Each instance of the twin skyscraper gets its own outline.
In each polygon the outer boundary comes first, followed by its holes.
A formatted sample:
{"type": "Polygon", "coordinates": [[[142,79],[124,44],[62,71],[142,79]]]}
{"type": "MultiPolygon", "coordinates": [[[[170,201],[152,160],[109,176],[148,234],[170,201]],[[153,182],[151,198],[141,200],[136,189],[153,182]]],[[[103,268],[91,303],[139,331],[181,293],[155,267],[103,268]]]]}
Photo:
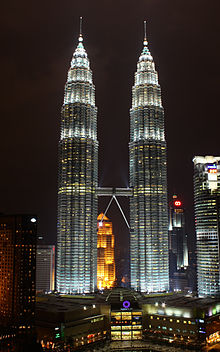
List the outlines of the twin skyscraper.
{"type": "MultiPolygon", "coordinates": [[[[88,56],[83,44],[82,32],[80,29],[79,42],[73,55],[65,87],[64,100],[61,117],[61,132],[59,146],[58,220],[57,255],[57,290],[61,293],[74,293],[93,292],[97,285],[97,225],[98,197],[102,195],[98,186],[98,152],[97,129],[97,108],[95,104],[95,91],[88,56]]],[[[130,196],[130,260],[131,288],[143,292],[157,292],[169,290],[168,251],[168,226],[166,145],[164,133],[164,114],[161,99],[161,91],[154,62],[148,47],[145,28],[143,49],[138,61],[134,85],[132,89],[132,106],[130,112],[130,135],[129,152],[130,174],[130,189],[120,189],[120,195],[130,196]]]]}

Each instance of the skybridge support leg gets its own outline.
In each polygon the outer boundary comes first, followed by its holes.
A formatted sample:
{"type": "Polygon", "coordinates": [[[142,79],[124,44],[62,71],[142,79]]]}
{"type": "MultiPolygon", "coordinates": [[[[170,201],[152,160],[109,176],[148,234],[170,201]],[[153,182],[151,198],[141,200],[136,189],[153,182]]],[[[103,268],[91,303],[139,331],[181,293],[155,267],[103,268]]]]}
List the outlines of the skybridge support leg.
{"type": "Polygon", "coordinates": [[[124,213],[118,201],[116,196],[113,194],[108,204],[104,213],[102,217],[101,222],[102,223],[105,216],[113,200],[114,199],[121,213],[128,228],[129,230],[130,228],[130,226],[124,213]]]}

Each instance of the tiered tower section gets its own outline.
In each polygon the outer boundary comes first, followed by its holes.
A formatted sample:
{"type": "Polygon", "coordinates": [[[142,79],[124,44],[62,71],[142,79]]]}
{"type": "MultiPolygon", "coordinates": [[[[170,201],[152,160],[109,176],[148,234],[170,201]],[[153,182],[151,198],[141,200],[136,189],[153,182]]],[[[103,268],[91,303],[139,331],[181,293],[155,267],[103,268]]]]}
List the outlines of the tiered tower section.
{"type": "Polygon", "coordinates": [[[132,107],[130,111],[130,142],[129,146],[130,154],[130,185],[133,189],[133,195],[130,202],[130,222],[131,228],[130,249],[131,287],[142,292],[157,292],[167,290],[169,286],[168,259],[168,224],[167,201],[167,178],[166,145],[164,133],[164,113],[161,101],[161,91],[155,66],[152,56],[148,48],[145,31],[144,47],[137,64],[137,70],[135,74],[135,83],[132,90],[132,107]]]}
{"type": "Polygon", "coordinates": [[[57,259],[57,290],[62,293],[93,292],[96,286],[97,270],[96,266],[97,258],[97,235],[96,231],[97,217],[97,198],[95,191],[97,186],[98,170],[97,114],[97,109],[95,105],[95,88],[92,79],[92,73],[87,54],[84,48],[82,34],[80,34],[78,45],[73,55],[65,87],[64,100],[61,117],[61,136],[59,144],[58,218],[57,259]]]}

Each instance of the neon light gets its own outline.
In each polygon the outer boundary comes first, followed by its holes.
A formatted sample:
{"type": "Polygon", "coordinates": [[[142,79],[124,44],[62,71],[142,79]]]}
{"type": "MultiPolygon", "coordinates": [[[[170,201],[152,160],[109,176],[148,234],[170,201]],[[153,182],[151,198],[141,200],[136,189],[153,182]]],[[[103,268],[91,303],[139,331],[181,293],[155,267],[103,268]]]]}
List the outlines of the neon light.
{"type": "Polygon", "coordinates": [[[175,201],[174,204],[176,206],[181,206],[182,202],[181,204],[181,201],[175,201]]]}
{"type": "Polygon", "coordinates": [[[217,173],[217,169],[209,169],[209,171],[207,172],[212,173],[217,173]]]}
{"type": "Polygon", "coordinates": [[[130,302],[128,301],[124,301],[123,303],[123,307],[127,309],[130,308],[130,302]]]}

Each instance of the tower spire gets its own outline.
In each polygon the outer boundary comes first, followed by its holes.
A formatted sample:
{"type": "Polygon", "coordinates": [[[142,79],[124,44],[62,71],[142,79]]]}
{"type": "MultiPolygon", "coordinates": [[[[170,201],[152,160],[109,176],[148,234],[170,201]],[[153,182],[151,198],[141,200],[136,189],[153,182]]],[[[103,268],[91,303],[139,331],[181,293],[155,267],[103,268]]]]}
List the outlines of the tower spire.
{"type": "Polygon", "coordinates": [[[147,40],[146,27],[146,19],[144,22],[144,43],[143,41],[144,46],[147,46],[148,44],[147,40]]]}
{"type": "Polygon", "coordinates": [[[79,41],[83,42],[81,41],[83,41],[82,32],[82,17],[80,17],[80,26],[79,37],[79,41]]]}

